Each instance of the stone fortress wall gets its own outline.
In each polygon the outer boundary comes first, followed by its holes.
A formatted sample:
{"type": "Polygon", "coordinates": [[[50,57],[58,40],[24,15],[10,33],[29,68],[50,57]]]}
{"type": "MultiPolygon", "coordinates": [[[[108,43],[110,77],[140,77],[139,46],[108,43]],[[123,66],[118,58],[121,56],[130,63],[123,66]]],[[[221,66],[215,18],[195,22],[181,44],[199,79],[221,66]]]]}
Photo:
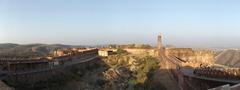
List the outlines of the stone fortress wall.
{"type": "Polygon", "coordinates": [[[176,57],[181,60],[182,60],[188,64],[195,67],[199,66],[201,64],[213,64],[214,62],[214,55],[213,51],[207,50],[195,50],[191,48],[166,48],[165,50],[165,54],[168,55],[170,55],[176,57]]]}
{"type": "Polygon", "coordinates": [[[128,52],[129,53],[136,55],[144,55],[157,56],[157,50],[155,49],[137,49],[125,48],[124,50],[128,52]]]}
{"type": "Polygon", "coordinates": [[[25,83],[33,83],[41,81],[45,81],[54,76],[60,76],[60,73],[64,73],[67,74],[67,70],[68,71],[74,66],[79,66],[79,68],[85,68],[85,67],[95,63],[95,61],[98,56],[98,49],[77,49],[71,48],[73,49],[60,50],[56,50],[58,51],[54,52],[54,56],[50,56],[46,57],[32,59],[22,58],[15,58],[17,57],[11,58],[0,58],[0,75],[5,77],[0,77],[4,80],[25,83]]]}

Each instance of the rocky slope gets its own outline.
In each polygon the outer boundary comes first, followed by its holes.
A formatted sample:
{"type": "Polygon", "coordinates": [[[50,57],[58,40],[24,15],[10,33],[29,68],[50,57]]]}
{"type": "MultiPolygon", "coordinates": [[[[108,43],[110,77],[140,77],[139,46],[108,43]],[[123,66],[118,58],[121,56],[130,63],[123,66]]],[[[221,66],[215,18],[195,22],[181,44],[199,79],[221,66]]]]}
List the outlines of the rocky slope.
{"type": "Polygon", "coordinates": [[[217,55],[215,58],[215,60],[216,58],[215,63],[224,65],[232,67],[240,67],[240,50],[238,50],[230,49],[232,50],[228,49],[230,50],[225,50],[217,55]]]}
{"type": "Polygon", "coordinates": [[[103,60],[110,68],[106,71],[103,73],[106,80],[109,81],[106,85],[105,89],[108,90],[152,90],[159,90],[159,89],[163,90],[166,88],[159,82],[155,82],[153,76],[154,78],[155,73],[158,69],[159,68],[158,64],[159,62],[156,58],[149,56],[142,56],[122,55],[114,55],[116,56],[111,56],[107,58],[104,58],[103,60]]]}
{"type": "Polygon", "coordinates": [[[77,75],[78,79],[73,79],[65,84],[58,87],[59,88],[55,88],[45,89],[46,90],[160,90],[166,90],[166,89],[159,81],[155,81],[155,73],[159,67],[158,66],[158,61],[156,58],[148,56],[142,56],[122,55],[114,55],[106,58],[102,58],[101,62],[96,66],[92,69],[86,70],[81,76],[77,75]]]}

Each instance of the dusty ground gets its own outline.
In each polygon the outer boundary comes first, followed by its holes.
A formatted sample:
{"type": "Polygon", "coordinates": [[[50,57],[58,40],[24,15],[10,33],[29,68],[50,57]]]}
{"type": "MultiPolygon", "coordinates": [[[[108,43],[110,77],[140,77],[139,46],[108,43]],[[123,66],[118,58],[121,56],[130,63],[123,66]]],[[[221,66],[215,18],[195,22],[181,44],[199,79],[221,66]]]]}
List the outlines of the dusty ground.
{"type": "Polygon", "coordinates": [[[163,59],[165,58],[161,56],[160,58],[159,56],[160,64],[159,62],[160,67],[158,71],[156,73],[155,78],[154,76],[155,80],[156,80],[160,81],[167,89],[168,90],[180,90],[180,87],[179,89],[178,85],[176,81],[172,76],[170,72],[166,69],[166,65],[163,59]]]}

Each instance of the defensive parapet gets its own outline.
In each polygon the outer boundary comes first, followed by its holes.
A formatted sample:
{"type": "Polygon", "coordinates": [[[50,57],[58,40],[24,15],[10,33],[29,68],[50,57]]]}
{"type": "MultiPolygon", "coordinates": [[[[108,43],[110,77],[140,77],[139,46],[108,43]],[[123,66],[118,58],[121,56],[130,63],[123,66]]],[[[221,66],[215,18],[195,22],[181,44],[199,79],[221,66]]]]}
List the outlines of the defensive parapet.
{"type": "Polygon", "coordinates": [[[53,55],[55,56],[50,56],[38,58],[0,58],[0,75],[3,76],[7,76],[7,79],[10,80],[25,82],[31,82],[29,83],[47,80],[49,78],[53,75],[55,75],[59,73],[60,72],[64,72],[64,69],[70,67],[74,65],[80,64],[84,64],[88,65],[87,63],[91,62],[91,61],[96,59],[98,56],[98,49],[85,49],[73,50],[70,49],[66,50],[58,51],[58,54],[53,55]],[[59,52],[62,52],[60,55],[59,52]]]}
{"type": "Polygon", "coordinates": [[[202,66],[198,68],[195,68],[194,70],[194,74],[200,76],[204,77],[219,78],[223,79],[236,80],[240,80],[240,69],[238,68],[232,68],[216,67],[206,66],[202,66]]]}
{"type": "Polygon", "coordinates": [[[191,48],[167,48],[165,53],[166,53],[167,56],[173,56],[187,63],[184,63],[193,67],[197,67],[201,64],[212,64],[214,59],[214,53],[212,51],[208,50],[194,50],[191,48]]]}

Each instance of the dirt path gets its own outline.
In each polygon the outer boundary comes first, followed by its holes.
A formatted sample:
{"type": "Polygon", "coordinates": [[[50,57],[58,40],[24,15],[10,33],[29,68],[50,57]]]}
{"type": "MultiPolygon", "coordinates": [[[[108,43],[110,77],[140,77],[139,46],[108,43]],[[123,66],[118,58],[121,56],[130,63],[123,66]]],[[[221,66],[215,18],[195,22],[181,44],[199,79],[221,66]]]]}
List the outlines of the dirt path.
{"type": "Polygon", "coordinates": [[[164,59],[160,57],[159,59],[160,61],[160,68],[159,69],[156,73],[154,77],[155,79],[153,80],[157,80],[161,82],[167,89],[168,90],[180,90],[180,87],[179,89],[178,85],[176,81],[165,67],[165,65],[164,60],[161,59],[164,59]]]}

